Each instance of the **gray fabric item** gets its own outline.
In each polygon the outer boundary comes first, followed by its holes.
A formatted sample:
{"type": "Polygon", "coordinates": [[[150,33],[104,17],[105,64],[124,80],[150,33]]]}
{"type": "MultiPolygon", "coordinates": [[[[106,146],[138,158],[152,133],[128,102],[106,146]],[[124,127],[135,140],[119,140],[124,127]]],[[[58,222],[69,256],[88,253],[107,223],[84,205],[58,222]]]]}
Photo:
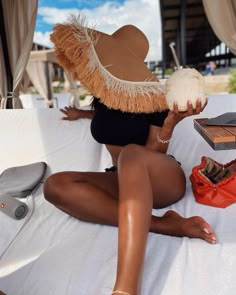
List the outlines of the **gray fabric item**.
{"type": "Polygon", "coordinates": [[[228,112],[213,118],[205,120],[202,123],[201,121],[201,125],[224,126],[236,126],[236,112],[228,112]]]}
{"type": "Polygon", "coordinates": [[[47,166],[46,162],[38,162],[32,164],[21,166],[13,167],[7,168],[9,169],[4,170],[0,176],[0,192],[1,194],[5,193],[14,197],[19,198],[23,198],[29,195],[36,187],[40,182],[45,174],[47,166]]]}

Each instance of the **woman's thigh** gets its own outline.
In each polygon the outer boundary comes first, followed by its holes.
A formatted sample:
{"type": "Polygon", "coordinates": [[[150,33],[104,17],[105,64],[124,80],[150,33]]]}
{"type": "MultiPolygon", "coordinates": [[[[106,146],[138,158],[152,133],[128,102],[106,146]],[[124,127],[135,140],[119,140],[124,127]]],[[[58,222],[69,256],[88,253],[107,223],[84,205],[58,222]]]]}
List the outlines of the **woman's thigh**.
{"type": "Polygon", "coordinates": [[[64,171],[66,172],[61,172],[51,175],[47,180],[44,188],[47,194],[51,192],[58,194],[63,197],[62,195],[68,196],[68,191],[70,191],[72,187],[80,192],[81,188],[80,184],[86,183],[90,185],[94,188],[96,188],[105,192],[110,196],[118,200],[119,191],[118,187],[117,172],[86,172],[64,171]]]}
{"type": "Polygon", "coordinates": [[[169,155],[162,154],[158,154],[150,157],[149,174],[153,189],[153,200],[154,208],[162,208],[170,205],[180,200],[184,195],[186,187],[186,180],[185,175],[180,165],[174,158],[169,155]]]}
{"type": "MultiPolygon", "coordinates": [[[[186,183],[184,174],[180,166],[174,158],[165,154],[154,152],[142,146],[130,145],[125,147],[122,153],[123,162],[124,161],[131,167],[130,171],[135,177],[136,168],[139,164],[146,168],[152,188],[153,196],[153,208],[162,208],[172,204],[181,199],[184,194],[186,183]]],[[[45,185],[45,193],[50,196],[57,195],[61,198],[67,198],[73,184],[79,184],[73,187],[82,193],[80,183],[89,183],[93,188],[104,191],[110,197],[117,199],[119,198],[118,172],[77,172],[69,171],[67,172],[60,172],[50,176],[45,185]]]]}
{"type": "Polygon", "coordinates": [[[184,173],[180,165],[172,156],[150,150],[145,147],[136,145],[129,145],[121,153],[119,161],[119,165],[122,165],[122,161],[126,161],[131,168],[132,171],[135,175],[135,167],[144,167],[147,173],[152,187],[153,197],[153,208],[162,208],[170,205],[176,202],[182,198],[185,192],[186,185],[186,181],[184,173]]]}

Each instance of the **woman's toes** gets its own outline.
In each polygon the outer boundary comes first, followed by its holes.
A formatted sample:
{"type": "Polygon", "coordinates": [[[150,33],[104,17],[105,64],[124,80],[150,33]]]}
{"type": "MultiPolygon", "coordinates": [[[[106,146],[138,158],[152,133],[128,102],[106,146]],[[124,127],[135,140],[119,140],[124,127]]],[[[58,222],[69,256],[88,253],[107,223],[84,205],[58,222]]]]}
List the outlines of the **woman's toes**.
{"type": "Polygon", "coordinates": [[[215,234],[214,234],[212,229],[210,225],[207,223],[206,222],[204,219],[200,218],[199,223],[199,225],[202,230],[202,236],[201,238],[211,244],[216,244],[217,239],[215,234]]]}
{"type": "Polygon", "coordinates": [[[211,244],[215,244],[217,243],[217,239],[215,234],[214,233],[208,234],[204,233],[202,239],[203,239],[209,243],[211,244]]]}
{"type": "Polygon", "coordinates": [[[211,227],[207,224],[205,224],[205,228],[204,226],[203,230],[206,234],[210,234],[212,232],[211,227]]]}
{"type": "Polygon", "coordinates": [[[212,244],[212,243],[216,243],[216,237],[212,230],[211,226],[201,217],[197,216],[195,216],[186,219],[184,225],[186,236],[193,238],[200,238],[212,244]]]}
{"type": "Polygon", "coordinates": [[[211,244],[216,244],[217,239],[211,227],[203,218],[199,216],[195,216],[187,218],[180,216],[177,212],[170,210],[164,214],[163,218],[167,220],[167,222],[171,225],[171,229],[169,232],[169,234],[174,236],[194,238],[199,238],[211,244]]]}
{"type": "Polygon", "coordinates": [[[217,243],[215,239],[212,239],[207,237],[203,239],[205,240],[205,241],[209,243],[214,245],[215,244],[217,243]]]}

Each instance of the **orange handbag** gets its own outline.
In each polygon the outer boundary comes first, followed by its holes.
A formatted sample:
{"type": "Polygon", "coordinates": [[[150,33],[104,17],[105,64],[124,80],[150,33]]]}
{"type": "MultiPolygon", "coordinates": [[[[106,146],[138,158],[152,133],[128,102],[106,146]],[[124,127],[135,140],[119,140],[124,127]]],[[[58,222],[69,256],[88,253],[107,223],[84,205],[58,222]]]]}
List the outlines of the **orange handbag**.
{"type": "Polygon", "coordinates": [[[224,208],[230,205],[236,201],[236,159],[226,164],[222,164],[217,162],[209,157],[203,156],[200,164],[192,168],[192,172],[189,178],[192,184],[192,188],[194,196],[197,202],[206,205],[222,208],[224,208]]]}

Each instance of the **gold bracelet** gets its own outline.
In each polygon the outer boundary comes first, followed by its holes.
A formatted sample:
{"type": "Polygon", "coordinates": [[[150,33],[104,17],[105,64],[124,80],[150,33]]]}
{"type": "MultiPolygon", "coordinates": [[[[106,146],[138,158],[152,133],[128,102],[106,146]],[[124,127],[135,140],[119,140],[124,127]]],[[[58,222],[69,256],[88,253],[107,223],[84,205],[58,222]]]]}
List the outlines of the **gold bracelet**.
{"type": "Polygon", "coordinates": [[[157,141],[160,143],[164,144],[168,144],[170,142],[171,138],[170,138],[166,140],[161,139],[159,136],[159,131],[156,136],[157,141]]]}

